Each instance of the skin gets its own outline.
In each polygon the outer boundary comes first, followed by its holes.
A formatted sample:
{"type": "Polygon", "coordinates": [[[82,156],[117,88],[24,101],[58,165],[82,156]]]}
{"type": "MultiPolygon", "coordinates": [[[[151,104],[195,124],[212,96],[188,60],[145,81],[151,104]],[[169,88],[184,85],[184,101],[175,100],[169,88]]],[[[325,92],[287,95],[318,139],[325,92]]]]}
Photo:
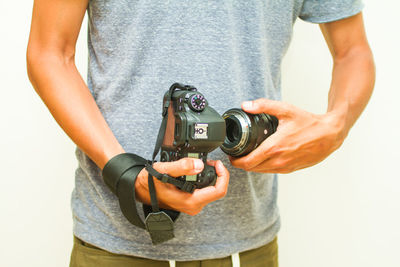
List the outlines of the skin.
{"type": "Polygon", "coordinates": [[[275,115],[279,120],[279,125],[277,131],[263,142],[259,147],[244,157],[238,158],[230,158],[232,165],[243,170],[265,173],[288,173],[314,165],[320,162],[334,151],[340,147],[351,128],[367,104],[373,90],[375,79],[375,68],[372,53],[367,40],[363,23],[362,13],[349,18],[319,25],[331,53],[334,62],[333,66],[332,79],[328,99],[328,108],[325,114],[313,114],[287,103],[265,99],[258,99],[254,101],[247,101],[242,103],[242,109],[252,114],[265,113],[275,115]]]}
{"type": "MultiPolygon", "coordinates": [[[[35,0],[33,10],[31,29],[27,51],[27,67],[30,80],[33,86],[57,122],[78,147],[82,150],[102,169],[108,160],[118,154],[125,152],[108,126],[87,86],[76,68],[74,60],[76,42],[88,2],[88,0],[35,0]]],[[[229,179],[229,173],[220,161],[209,161],[208,164],[215,166],[218,178],[215,186],[195,190],[193,194],[186,193],[169,184],[165,184],[155,179],[154,180],[160,207],[171,208],[192,215],[199,213],[205,205],[226,195],[229,179]]],[[[153,167],[158,171],[172,176],[193,175],[201,172],[204,166],[202,160],[185,158],[175,162],[157,163],[153,167]]],[[[139,174],[135,186],[136,194],[139,201],[150,204],[147,180],[147,171],[143,169],[139,174]]]]}
{"type": "MultiPolygon", "coordinates": [[[[285,103],[261,99],[254,101],[248,107],[243,102],[243,108],[250,113],[264,112],[276,115],[280,120],[279,130],[254,151],[245,157],[238,159],[231,158],[232,165],[249,171],[268,172],[289,172],[316,164],[340,146],[351,127],[365,106],[372,91],[374,79],[374,71],[372,55],[366,41],[361,14],[351,18],[322,25],[321,28],[334,59],[333,79],[329,96],[329,107],[327,113],[323,115],[312,114],[285,103]]],[[[78,147],[83,151],[102,169],[108,160],[118,154],[125,152],[108,126],[87,86],[77,70],[74,60],[76,42],[88,2],[88,0],[34,0],[31,29],[27,51],[27,62],[28,74],[33,86],[57,122],[78,147]]],[[[216,185],[197,190],[192,194],[183,192],[170,185],[154,180],[160,206],[177,210],[192,215],[198,214],[206,204],[226,196],[229,179],[229,173],[220,161],[209,161],[208,164],[215,166],[218,177],[216,185]]],[[[175,162],[155,163],[155,170],[175,177],[200,173],[204,167],[202,160],[185,158],[175,162]]],[[[142,170],[137,179],[135,186],[138,201],[150,204],[147,180],[147,170],[142,170]]]]}

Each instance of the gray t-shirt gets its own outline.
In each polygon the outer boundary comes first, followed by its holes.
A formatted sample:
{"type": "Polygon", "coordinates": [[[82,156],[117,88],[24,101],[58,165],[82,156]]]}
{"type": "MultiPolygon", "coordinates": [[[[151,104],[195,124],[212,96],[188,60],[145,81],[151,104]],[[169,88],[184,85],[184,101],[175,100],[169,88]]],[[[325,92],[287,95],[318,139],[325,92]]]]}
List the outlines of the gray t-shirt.
{"type": "MultiPolygon", "coordinates": [[[[210,105],[221,114],[230,108],[239,107],[242,101],[260,98],[280,99],[280,65],[291,38],[293,25],[297,17],[317,24],[344,18],[362,11],[362,3],[357,0],[245,0],[91,0],[88,8],[89,20],[89,33],[88,37],[89,57],[88,85],[101,111],[114,134],[125,150],[150,159],[161,120],[162,96],[173,82],[194,85],[208,100],[210,105]]],[[[72,206],[75,235],[87,242],[111,252],[161,260],[194,260],[224,257],[234,253],[259,247],[271,241],[277,235],[280,225],[277,203],[277,175],[247,172],[232,167],[224,154],[218,149],[210,154],[211,159],[221,159],[230,171],[231,176],[227,196],[208,205],[196,216],[181,214],[175,224],[175,239],[153,247],[148,233],[130,224],[121,213],[117,198],[104,184],[100,170],[78,147],[75,153],[80,164],[76,171],[75,189],[72,194],[72,206]]]]}

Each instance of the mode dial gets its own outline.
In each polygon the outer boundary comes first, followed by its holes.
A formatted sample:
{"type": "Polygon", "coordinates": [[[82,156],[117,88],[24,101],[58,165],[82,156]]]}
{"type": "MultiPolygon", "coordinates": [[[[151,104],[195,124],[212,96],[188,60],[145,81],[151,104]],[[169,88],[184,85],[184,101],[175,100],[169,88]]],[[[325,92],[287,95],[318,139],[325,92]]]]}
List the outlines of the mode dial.
{"type": "Polygon", "coordinates": [[[190,108],[195,111],[198,112],[203,111],[206,106],[206,100],[203,95],[199,94],[193,94],[189,99],[189,103],[188,103],[190,108]]]}

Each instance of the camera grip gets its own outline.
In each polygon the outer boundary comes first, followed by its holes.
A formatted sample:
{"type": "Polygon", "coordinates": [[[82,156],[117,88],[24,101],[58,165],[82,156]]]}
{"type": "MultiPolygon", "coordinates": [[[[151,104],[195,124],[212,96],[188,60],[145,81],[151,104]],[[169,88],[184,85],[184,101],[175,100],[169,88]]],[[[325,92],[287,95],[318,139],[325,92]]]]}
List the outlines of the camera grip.
{"type": "Polygon", "coordinates": [[[209,186],[214,186],[216,182],[217,176],[216,171],[214,166],[207,165],[206,160],[207,159],[203,159],[204,164],[204,168],[202,172],[199,175],[198,173],[198,178],[196,184],[196,188],[203,188],[209,186]]]}

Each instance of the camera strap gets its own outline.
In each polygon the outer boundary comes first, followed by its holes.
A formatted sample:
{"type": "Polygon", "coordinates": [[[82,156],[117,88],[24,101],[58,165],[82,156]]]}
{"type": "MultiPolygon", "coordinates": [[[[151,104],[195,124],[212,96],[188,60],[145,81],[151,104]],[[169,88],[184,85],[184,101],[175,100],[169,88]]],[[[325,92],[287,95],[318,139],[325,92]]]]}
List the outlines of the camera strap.
{"type": "Polygon", "coordinates": [[[180,190],[191,193],[196,189],[196,186],[192,183],[185,181],[179,180],[166,174],[162,174],[155,170],[149,162],[145,166],[146,170],[153,176],[155,177],[162,182],[172,184],[180,189],[180,190]]]}
{"type": "MultiPolygon", "coordinates": [[[[107,162],[102,171],[103,180],[108,187],[118,198],[121,211],[128,221],[139,228],[146,229],[150,234],[153,244],[157,244],[173,238],[173,220],[177,219],[178,212],[174,211],[159,209],[156,202],[155,190],[150,190],[152,205],[152,207],[145,205],[142,207],[146,216],[145,222],[140,218],[137,208],[137,204],[135,194],[135,184],[137,177],[142,169],[149,165],[149,161],[135,154],[129,153],[123,153],[115,156],[107,162]]],[[[149,188],[154,188],[154,182],[151,178],[149,181],[149,188]]]]}
{"type": "Polygon", "coordinates": [[[130,153],[123,153],[115,156],[107,162],[102,171],[103,180],[112,192],[118,197],[120,208],[123,214],[129,222],[138,227],[145,229],[149,232],[153,244],[158,244],[169,240],[174,237],[173,228],[173,223],[178,217],[180,213],[177,211],[159,208],[153,176],[162,182],[172,184],[184,191],[189,192],[193,192],[195,188],[194,184],[179,180],[166,174],[162,174],[155,170],[152,165],[160,149],[166,129],[168,114],[168,108],[171,102],[173,93],[176,89],[187,90],[193,90],[193,87],[175,83],[169,89],[163,108],[163,119],[158,134],[155,148],[153,154],[152,160],[148,161],[138,155],[130,153]],[[135,192],[135,183],[138,175],[144,167],[148,172],[148,183],[151,202],[151,206],[143,204],[143,209],[145,216],[144,223],[138,213],[135,192]]]}
{"type": "Polygon", "coordinates": [[[194,87],[187,85],[183,85],[179,83],[174,83],[170,88],[166,96],[166,100],[164,104],[162,114],[163,118],[159,130],[154,151],[153,150],[152,161],[148,162],[145,167],[148,172],[148,183],[151,202],[151,207],[144,204],[143,209],[146,215],[145,225],[151,236],[153,244],[161,243],[169,240],[174,237],[173,228],[173,223],[178,217],[180,213],[178,211],[162,209],[159,208],[153,176],[165,183],[170,183],[187,192],[194,192],[194,184],[179,180],[166,174],[162,174],[155,170],[152,165],[155,161],[155,159],[160,150],[166,129],[168,117],[168,109],[171,102],[173,93],[176,89],[187,90],[193,90],[194,87]]]}
{"type": "Polygon", "coordinates": [[[123,153],[115,156],[107,162],[102,171],[103,180],[112,192],[118,197],[121,211],[128,221],[134,225],[143,229],[145,229],[145,225],[139,216],[137,210],[135,194],[135,185],[136,179],[140,171],[144,168],[147,161],[143,158],[135,154],[129,153],[123,153]]]}

